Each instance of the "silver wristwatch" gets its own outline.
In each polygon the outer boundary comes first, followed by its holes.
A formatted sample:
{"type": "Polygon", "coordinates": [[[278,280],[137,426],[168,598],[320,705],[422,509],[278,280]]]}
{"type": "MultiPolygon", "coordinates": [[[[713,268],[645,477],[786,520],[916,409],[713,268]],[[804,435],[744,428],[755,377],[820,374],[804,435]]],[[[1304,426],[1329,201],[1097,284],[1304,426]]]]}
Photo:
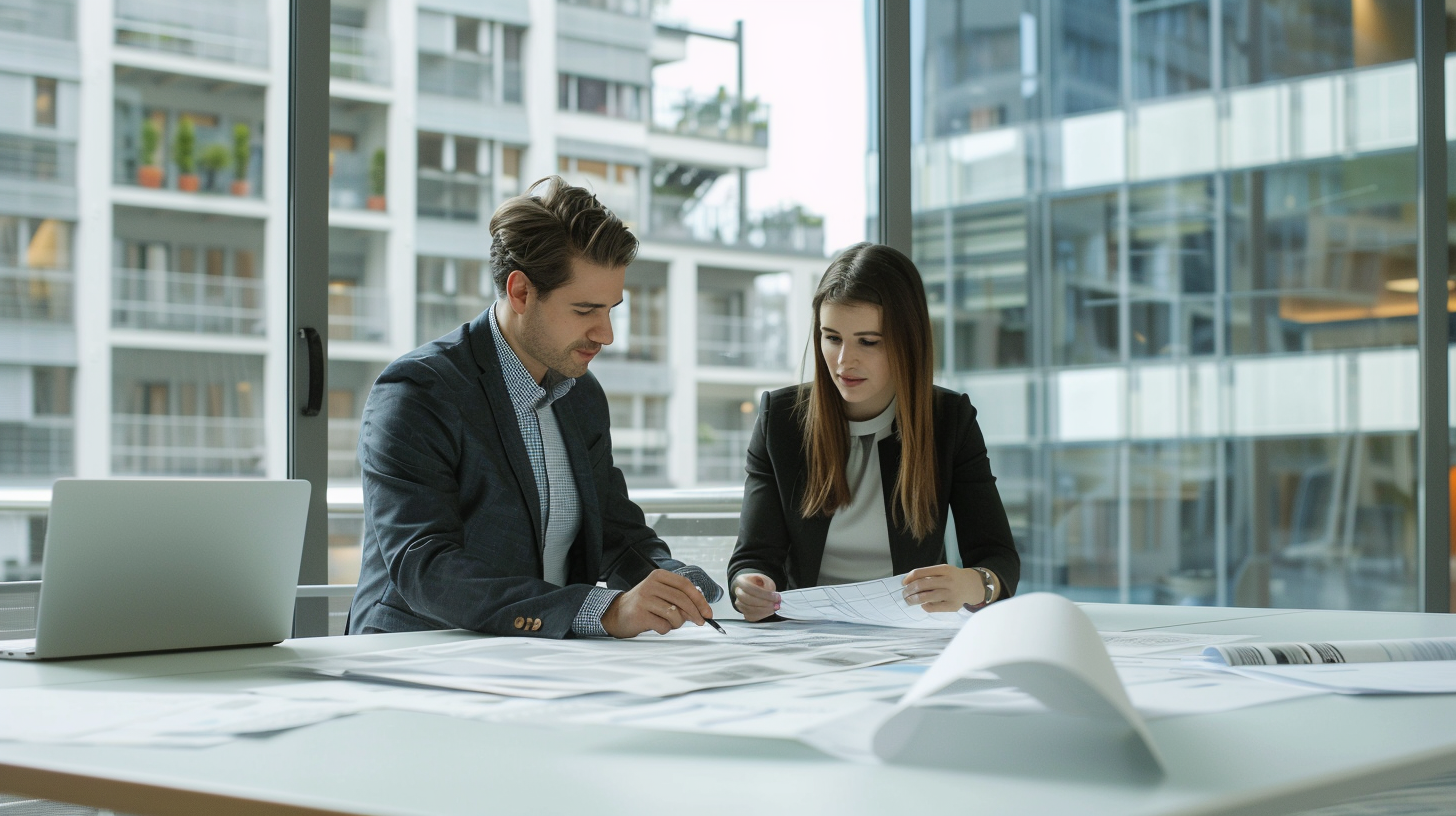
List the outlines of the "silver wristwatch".
{"type": "Polygon", "coordinates": [[[993,574],[987,569],[980,567],[973,567],[974,570],[979,573],[984,584],[985,594],[983,604],[992,602],[995,596],[996,582],[993,574]]]}

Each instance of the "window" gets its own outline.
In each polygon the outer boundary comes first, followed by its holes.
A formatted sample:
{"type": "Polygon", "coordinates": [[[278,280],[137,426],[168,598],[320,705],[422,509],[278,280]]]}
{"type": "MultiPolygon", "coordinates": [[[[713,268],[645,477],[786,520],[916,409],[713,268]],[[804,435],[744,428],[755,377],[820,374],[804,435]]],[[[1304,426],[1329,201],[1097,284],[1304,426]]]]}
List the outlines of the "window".
{"type": "Polygon", "coordinates": [[[590,113],[635,121],[642,119],[642,111],[640,100],[642,89],[635,85],[592,78],[560,74],[558,84],[558,109],[590,113]]]}
{"type": "Polygon", "coordinates": [[[57,124],[57,82],[54,78],[35,77],[35,86],[34,120],[37,127],[55,128],[57,124]]]}

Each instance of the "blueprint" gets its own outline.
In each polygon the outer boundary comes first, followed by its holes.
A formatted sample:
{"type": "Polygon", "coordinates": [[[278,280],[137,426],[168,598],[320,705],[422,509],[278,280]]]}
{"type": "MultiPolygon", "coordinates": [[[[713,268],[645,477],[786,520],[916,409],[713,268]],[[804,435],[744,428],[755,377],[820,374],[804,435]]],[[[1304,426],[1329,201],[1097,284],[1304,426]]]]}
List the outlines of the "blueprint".
{"type": "Polygon", "coordinates": [[[903,575],[872,581],[785,591],[781,593],[781,604],[776,613],[782,618],[805,621],[840,621],[887,627],[923,629],[959,629],[969,617],[969,613],[926,613],[921,607],[908,604],[903,597],[903,575]]]}

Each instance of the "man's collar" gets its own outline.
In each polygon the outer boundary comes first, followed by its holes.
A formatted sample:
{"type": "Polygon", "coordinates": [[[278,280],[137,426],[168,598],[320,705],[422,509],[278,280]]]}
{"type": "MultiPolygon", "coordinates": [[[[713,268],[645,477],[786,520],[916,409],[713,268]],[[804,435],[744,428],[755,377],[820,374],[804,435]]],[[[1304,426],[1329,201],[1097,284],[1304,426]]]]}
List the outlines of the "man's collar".
{"type": "Polygon", "coordinates": [[[566,394],[575,383],[575,378],[568,378],[553,369],[548,368],[542,382],[538,383],[526,368],[515,351],[505,339],[499,325],[495,309],[500,301],[496,301],[488,309],[488,319],[504,379],[513,401],[524,401],[538,410],[546,407],[566,394]]]}

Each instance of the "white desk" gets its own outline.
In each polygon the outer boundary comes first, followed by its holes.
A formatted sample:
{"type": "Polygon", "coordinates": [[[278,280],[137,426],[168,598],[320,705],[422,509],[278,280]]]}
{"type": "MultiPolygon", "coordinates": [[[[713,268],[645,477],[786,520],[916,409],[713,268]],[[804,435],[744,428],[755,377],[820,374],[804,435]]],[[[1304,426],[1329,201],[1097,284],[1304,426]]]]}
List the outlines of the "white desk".
{"type": "MultiPolygon", "coordinates": [[[[1149,725],[1170,767],[1164,778],[1123,772],[1095,756],[1067,752],[1052,735],[1037,737],[1044,760],[1037,768],[995,769],[995,758],[966,756],[958,769],[855,765],[835,760],[795,742],[664,733],[600,727],[501,724],[406,712],[375,712],[207,749],[87,747],[0,743],[0,790],[142,814],[541,814],[735,816],[752,812],[854,813],[1159,814],[1273,814],[1322,805],[1456,770],[1456,696],[1353,698],[1330,695],[1212,715],[1155,720],[1149,725]]],[[[460,635],[426,633],[291,641],[273,648],[37,664],[0,664],[0,689],[36,686],[159,691],[235,691],[258,685],[280,661],[447,641],[460,635]]],[[[1085,605],[1098,629],[1254,634],[1268,639],[1456,636],[1456,617],[1441,615],[1085,605]]]]}

